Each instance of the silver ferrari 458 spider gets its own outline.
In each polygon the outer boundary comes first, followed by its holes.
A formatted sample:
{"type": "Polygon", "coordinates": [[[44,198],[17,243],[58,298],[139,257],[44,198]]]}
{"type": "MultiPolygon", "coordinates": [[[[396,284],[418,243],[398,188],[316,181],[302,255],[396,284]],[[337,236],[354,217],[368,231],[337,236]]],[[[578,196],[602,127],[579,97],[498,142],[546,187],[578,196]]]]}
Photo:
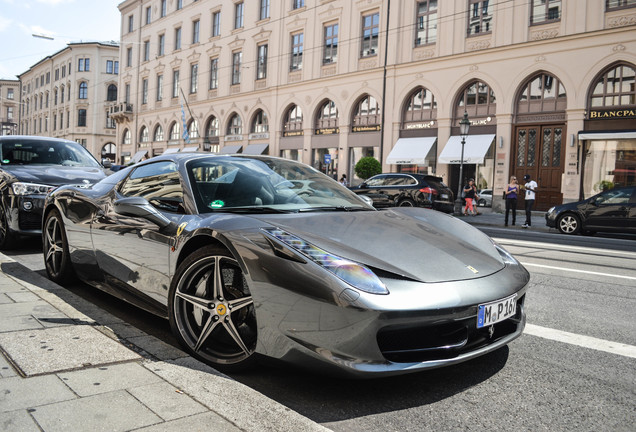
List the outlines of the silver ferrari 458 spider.
{"type": "Polygon", "coordinates": [[[192,153],[160,156],[115,173],[89,188],[63,186],[49,193],[45,204],[43,224],[43,245],[46,270],[51,279],[61,284],[74,277],[168,319],[177,339],[190,354],[220,370],[231,371],[251,366],[259,356],[266,356],[328,372],[343,372],[355,376],[386,376],[459,363],[500,348],[521,335],[525,324],[524,300],[530,275],[510,254],[484,234],[450,215],[419,208],[394,208],[378,211],[340,184],[307,165],[274,157],[192,153]]]}

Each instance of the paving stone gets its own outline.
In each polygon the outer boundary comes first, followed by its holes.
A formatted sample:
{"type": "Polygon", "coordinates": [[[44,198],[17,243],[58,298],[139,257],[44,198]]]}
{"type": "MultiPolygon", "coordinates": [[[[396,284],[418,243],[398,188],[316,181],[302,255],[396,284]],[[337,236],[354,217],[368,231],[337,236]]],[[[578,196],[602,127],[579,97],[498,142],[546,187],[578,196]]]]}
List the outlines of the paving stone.
{"type": "Polygon", "coordinates": [[[0,413],[0,431],[41,432],[41,430],[37,425],[29,413],[25,410],[18,410],[16,411],[0,413]]]}
{"type": "Polygon", "coordinates": [[[43,430],[47,432],[67,432],[72,431],[111,432],[126,431],[163,422],[160,418],[128,393],[124,391],[117,391],[84,398],[37,407],[31,413],[43,430]]]}
{"type": "Polygon", "coordinates": [[[207,408],[195,401],[189,396],[166,382],[145,386],[137,387],[128,391],[151,410],[165,420],[172,420],[204,412],[208,411],[207,408]]]}
{"type": "Polygon", "coordinates": [[[0,354],[0,378],[4,378],[13,377],[18,375],[14,368],[11,365],[4,356],[0,354]]]}
{"type": "Polygon", "coordinates": [[[36,295],[28,291],[22,291],[20,292],[10,292],[6,294],[9,297],[15,302],[17,303],[24,302],[31,302],[36,301],[41,299],[36,295]]]}
{"type": "Polygon", "coordinates": [[[0,379],[0,411],[5,412],[17,410],[74,399],[76,398],[75,394],[57,377],[53,375],[48,375],[29,378],[13,377],[0,379]]]}
{"type": "Polygon", "coordinates": [[[116,390],[129,389],[141,386],[163,382],[162,379],[137,363],[126,363],[124,364],[112,365],[86,369],[64,373],[58,375],[67,386],[68,386],[81,397],[114,391],[116,390]]]}
{"type": "Polygon", "coordinates": [[[36,301],[19,303],[5,304],[0,304],[0,317],[8,317],[26,315],[32,315],[38,317],[46,317],[47,314],[59,314],[59,311],[43,300],[38,300],[36,301]]]}
{"type": "Polygon", "coordinates": [[[0,333],[0,344],[25,375],[30,376],[40,374],[71,370],[79,368],[140,359],[139,355],[117,342],[109,338],[91,326],[81,325],[6,333],[0,333]]]}
{"type": "Polygon", "coordinates": [[[14,316],[12,317],[0,318],[0,333],[9,332],[13,332],[21,330],[40,329],[44,327],[40,322],[33,317],[29,315],[25,315],[23,316],[14,316]]]}
{"type": "Polygon", "coordinates": [[[14,301],[5,294],[0,292],[0,304],[5,304],[14,303],[14,301]]]}
{"type": "Polygon", "coordinates": [[[162,432],[185,431],[212,431],[235,432],[242,431],[240,429],[214,412],[209,412],[200,414],[143,428],[137,430],[134,432],[162,432]]]}

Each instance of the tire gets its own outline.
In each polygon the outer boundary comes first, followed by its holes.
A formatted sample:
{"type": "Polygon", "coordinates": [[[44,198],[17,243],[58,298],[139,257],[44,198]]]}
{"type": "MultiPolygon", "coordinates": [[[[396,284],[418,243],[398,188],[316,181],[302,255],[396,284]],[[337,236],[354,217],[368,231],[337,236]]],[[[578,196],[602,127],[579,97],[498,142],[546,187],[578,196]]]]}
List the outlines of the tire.
{"type": "Polygon", "coordinates": [[[571,213],[567,213],[557,218],[557,227],[560,232],[564,234],[576,234],[580,231],[581,227],[581,223],[579,217],[571,213]]]}
{"type": "Polygon", "coordinates": [[[16,243],[15,239],[15,235],[11,233],[6,215],[5,209],[0,206],[0,250],[10,250],[14,248],[16,243]]]}
{"type": "Polygon", "coordinates": [[[68,243],[62,218],[58,210],[52,210],[47,216],[44,224],[43,237],[43,249],[45,268],[49,279],[61,285],[66,284],[74,279],[75,276],[70,258],[68,243]]]}
{"type": "Polygon", "coordinates": [[[479,199],[478,203],[476,204],[479,206],[485,207],[486,205],[486,200],[482,199],[479,199]]]}
{"type": "Polygon", "coordinates": [[[169,296],[169,317],[172,330],[181,344],[191,355],[221,371],[234,372],[252,367],[256,360],[255,353],[257,338],[257,330],[255,310],[251,294],[240,266],[227,250],[218,246],[209,245],[201,248],[189,256],[180,264],[172,281],[169,296]]]}
{"type": "Polygon", "coordinates": [[[402,200],[398,203],[399,208],[400,207],[414,207],[416,206],[414,201],[412,199],[406,198],[402,200]]]}

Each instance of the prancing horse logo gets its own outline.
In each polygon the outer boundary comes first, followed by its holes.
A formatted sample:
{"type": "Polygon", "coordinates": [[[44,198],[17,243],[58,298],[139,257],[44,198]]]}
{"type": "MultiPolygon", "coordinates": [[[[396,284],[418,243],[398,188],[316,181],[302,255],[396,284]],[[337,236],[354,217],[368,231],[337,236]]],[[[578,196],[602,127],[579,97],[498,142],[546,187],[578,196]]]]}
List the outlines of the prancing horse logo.
{"type": "Polygon", "coordinates": [[[226,306],[222,304],[219,304],[216,309],[217,313],[222,316],[226,314],[227,310],[226,306]]]}

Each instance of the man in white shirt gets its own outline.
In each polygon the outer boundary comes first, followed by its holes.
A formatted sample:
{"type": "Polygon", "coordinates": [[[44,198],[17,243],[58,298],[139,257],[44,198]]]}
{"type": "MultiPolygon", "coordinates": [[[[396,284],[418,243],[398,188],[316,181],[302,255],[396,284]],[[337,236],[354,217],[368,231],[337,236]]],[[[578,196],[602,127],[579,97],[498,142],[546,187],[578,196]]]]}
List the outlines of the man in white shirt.
{"type": "Polygon", "coordinates": [[[526,182],[524,186],[525,192],[525,206],[526,220],[522,227],[527,228],[531,226],[531,213],[535,200],[535,193],[538,187],[537,183],[533,180],[531,180],[531,176],[527,173],[524,177],[524,181],[526,182]]]}

